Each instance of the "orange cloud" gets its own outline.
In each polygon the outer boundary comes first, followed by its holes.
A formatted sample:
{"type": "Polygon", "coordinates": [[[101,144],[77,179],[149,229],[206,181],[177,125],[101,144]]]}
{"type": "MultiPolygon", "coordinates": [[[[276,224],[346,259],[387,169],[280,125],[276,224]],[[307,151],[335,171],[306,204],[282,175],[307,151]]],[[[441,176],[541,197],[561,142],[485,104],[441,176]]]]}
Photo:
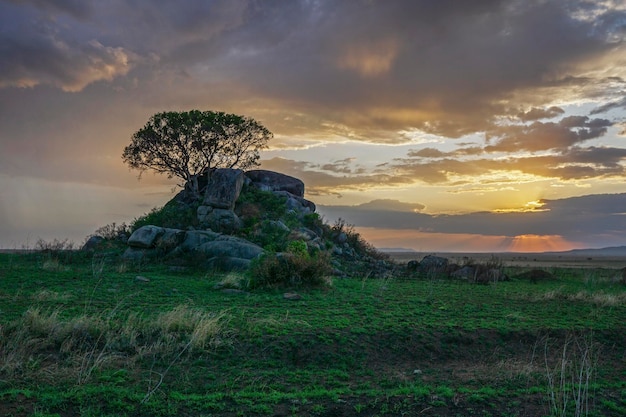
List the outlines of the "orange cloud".
{"type": "Polygon", "coordinates": [[[456,233],[432,233],[413,230],[401,230],[370,227],[359,227],[355,230],[368,241],[378,248],[404,248],[411,249],[421,252],[531,252],[558,251],[566,251],[583,247],[579,244],[569,241],[558,235],[520,235],[515,237],[456,233]]]}
{"type": "Polygon", "coordinates": [[[387,39],[380,41],[349,46],[342,57],[340,57],[338,64],[339,68],[354,70],[364,77],[373,77],[387,73],[391,68],[397,56],[399,47],[397,41],[393,39],[387,39]]]}

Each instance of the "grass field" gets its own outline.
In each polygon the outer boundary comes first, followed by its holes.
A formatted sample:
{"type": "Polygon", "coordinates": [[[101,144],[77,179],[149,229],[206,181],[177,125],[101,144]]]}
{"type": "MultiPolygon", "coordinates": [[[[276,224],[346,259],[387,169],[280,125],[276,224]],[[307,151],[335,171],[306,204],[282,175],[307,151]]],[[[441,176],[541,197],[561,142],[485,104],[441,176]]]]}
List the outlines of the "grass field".
{"type": "MultiPolygon", "coordinates": [[[[246,416],[250,415],[309,416],[560,416],[565,415],[626,416],[626,287],[616,279],[618,269],[605,265],[565,268],[556,261],[548,266],[557,279],[538,283],[515,279],[490,285],[477,285],[429,275],[410,279],[335,278],[331,288],[302,291],[300,301],[286,300],[283,295],[288,289],[247,292],[215,289],[228,276],[159,266],[123,264],[114,257],[97,257],[70,251],[57,258],[44,253],[0,254],[0,416],[246,416]]],[[[507,262],[510,277],[529,266],[507,262]]]]}

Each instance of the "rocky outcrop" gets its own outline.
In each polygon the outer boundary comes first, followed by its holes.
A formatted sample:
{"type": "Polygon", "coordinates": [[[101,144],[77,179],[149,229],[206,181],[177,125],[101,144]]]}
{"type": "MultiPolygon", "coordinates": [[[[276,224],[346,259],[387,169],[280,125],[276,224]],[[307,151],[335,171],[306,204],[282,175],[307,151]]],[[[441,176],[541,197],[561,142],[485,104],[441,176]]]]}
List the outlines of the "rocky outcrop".
{"type": "Polygon", "coordinates": [[[413,260],[409,261],[406,266],[406,272],[414,276],[430,276],[442,278],[448,278],[481,284],[493,283],[501,281],[505,281],[509,279],[498,262],[476,263],[461,265],[450,263],[447,258],[431,255],[427,255],[421,261],[413,260]]]}
{"type": "Polygon", "coordinates": [[[366,272],[370,274],[385,275],[390,266],[379,257],[372,257],[367,250],[368,246],[341,230],[327,226],[314,216],[306,217],[316,211],[316,204],[304,198],[304,183],[296,178],[267,170],[255,170],[246,172],[236,169],[215,169],[197,177],[201,197],[187,185],[174,199],[175,207],[180,207],[182,221],[176,220],[175,212],[167,212],[167,219],[162,224],[171,228],[148,225],[137,229],[127,240],[128,247],[123,256],[125,259],[137,261],[160,259],[179,265],[187,261],[196,265],[202,263],[209,269],[236,270],[246,270],[252,261],[265,253],[264,248],[271,252],[289,251],[291,243],[296,242],[302,250],[312,255],[324,252],[334,256],[333,263],[336,272],[342,275],[366,272]]]}
{"type": "Polygon", "coordinates": [[[129,247],[123,255],[124,259],[135,261],[147,260],[155,258],[178,258],[186,256],[205,258],[208,267],[227,266],[231,269],[240,269],[248,266],[250,261],[264,253],[262,248],[244,239],[220,234],[210,231],[187,231],[161,228],[156,226],[143,226],[134,232],[128,240],[129,247]]]}
{"type": "Polygon", "coordinates": [[[265,170],[252,170],[246,172],[246,176],[250,181],[252,185],[264,191],[284,191],[298,197],[304,197],[304,183],[298,179],[284,174],[265,170]]]}
{"type": "Polygon", "coordinates": [[[229,210],[211,207],[212,206],[199,206],[197,212],[198,220],[201,226],[219,232],[229,234],[233,234],[243,227],[243,223],[241,220],[233,210],[229,210]]]}
{"type": "Polygon", "coordinates": [[[240,194],[245,179],[243,171],[238,169],[214,169],[208,173],[208,179],[202,203],[197,210],[197,217],[201,226],[222,233],[232,234],[240,230],[243,224],[237,215],[233,211],[240,194]]]}
{"type": "Polygon", "coordinates": [[[244,181],[244,171],[237,169],[215,169],[209,175],[208,181],[202,205],[220,209],[233,210],[236,202],[240,194],[244,181]]]}

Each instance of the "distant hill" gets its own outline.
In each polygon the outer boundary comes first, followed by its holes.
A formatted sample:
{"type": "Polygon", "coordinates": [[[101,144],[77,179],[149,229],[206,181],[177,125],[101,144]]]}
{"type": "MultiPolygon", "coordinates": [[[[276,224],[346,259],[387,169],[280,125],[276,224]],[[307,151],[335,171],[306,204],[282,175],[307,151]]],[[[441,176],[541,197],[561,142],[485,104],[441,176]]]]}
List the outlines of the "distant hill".
{"type": "Polygon", "coordinates": [[[568,254],[580,256],[626,256],[626,246],[619,246],[617,247],[612,247],[593,249],[578,249],[562,252],[548,252],[551,253],[568,254]]]}
{"type": "Polygon", "coordinates": [[[378,248],[379,251],[385,253],[392,253],[401,252],[412,253],[416,253],[418,252],[413,249],[409,248],[400,248],[397,247],[393,248],[378,248]]]}

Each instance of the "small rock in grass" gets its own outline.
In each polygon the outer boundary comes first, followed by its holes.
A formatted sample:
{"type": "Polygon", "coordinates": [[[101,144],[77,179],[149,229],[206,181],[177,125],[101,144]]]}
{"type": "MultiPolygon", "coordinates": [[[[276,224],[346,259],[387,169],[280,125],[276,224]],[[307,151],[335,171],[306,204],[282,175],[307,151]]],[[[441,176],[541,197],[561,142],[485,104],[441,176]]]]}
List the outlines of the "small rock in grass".
{"type": "Polygon", "coordinates": [[[283,297],[285,298],[283,299],[294,301],[301,300],[302,298],[302,296],[300,294],[296,293],[284,293],[283,297]]]}
{"type": "Polygon", "coordinates": [[[228,288],[226,289],[222,289],[221,291],[222,293],[231,294],[246,294],[246,292],[242,290],[228,288]]]}
{"type": "Polygon", "coordinates": [[[150,282],[150,279],[146,277],[142,276],[136,276],[135,280],[137,281],[144,282],[150,282]]]}

